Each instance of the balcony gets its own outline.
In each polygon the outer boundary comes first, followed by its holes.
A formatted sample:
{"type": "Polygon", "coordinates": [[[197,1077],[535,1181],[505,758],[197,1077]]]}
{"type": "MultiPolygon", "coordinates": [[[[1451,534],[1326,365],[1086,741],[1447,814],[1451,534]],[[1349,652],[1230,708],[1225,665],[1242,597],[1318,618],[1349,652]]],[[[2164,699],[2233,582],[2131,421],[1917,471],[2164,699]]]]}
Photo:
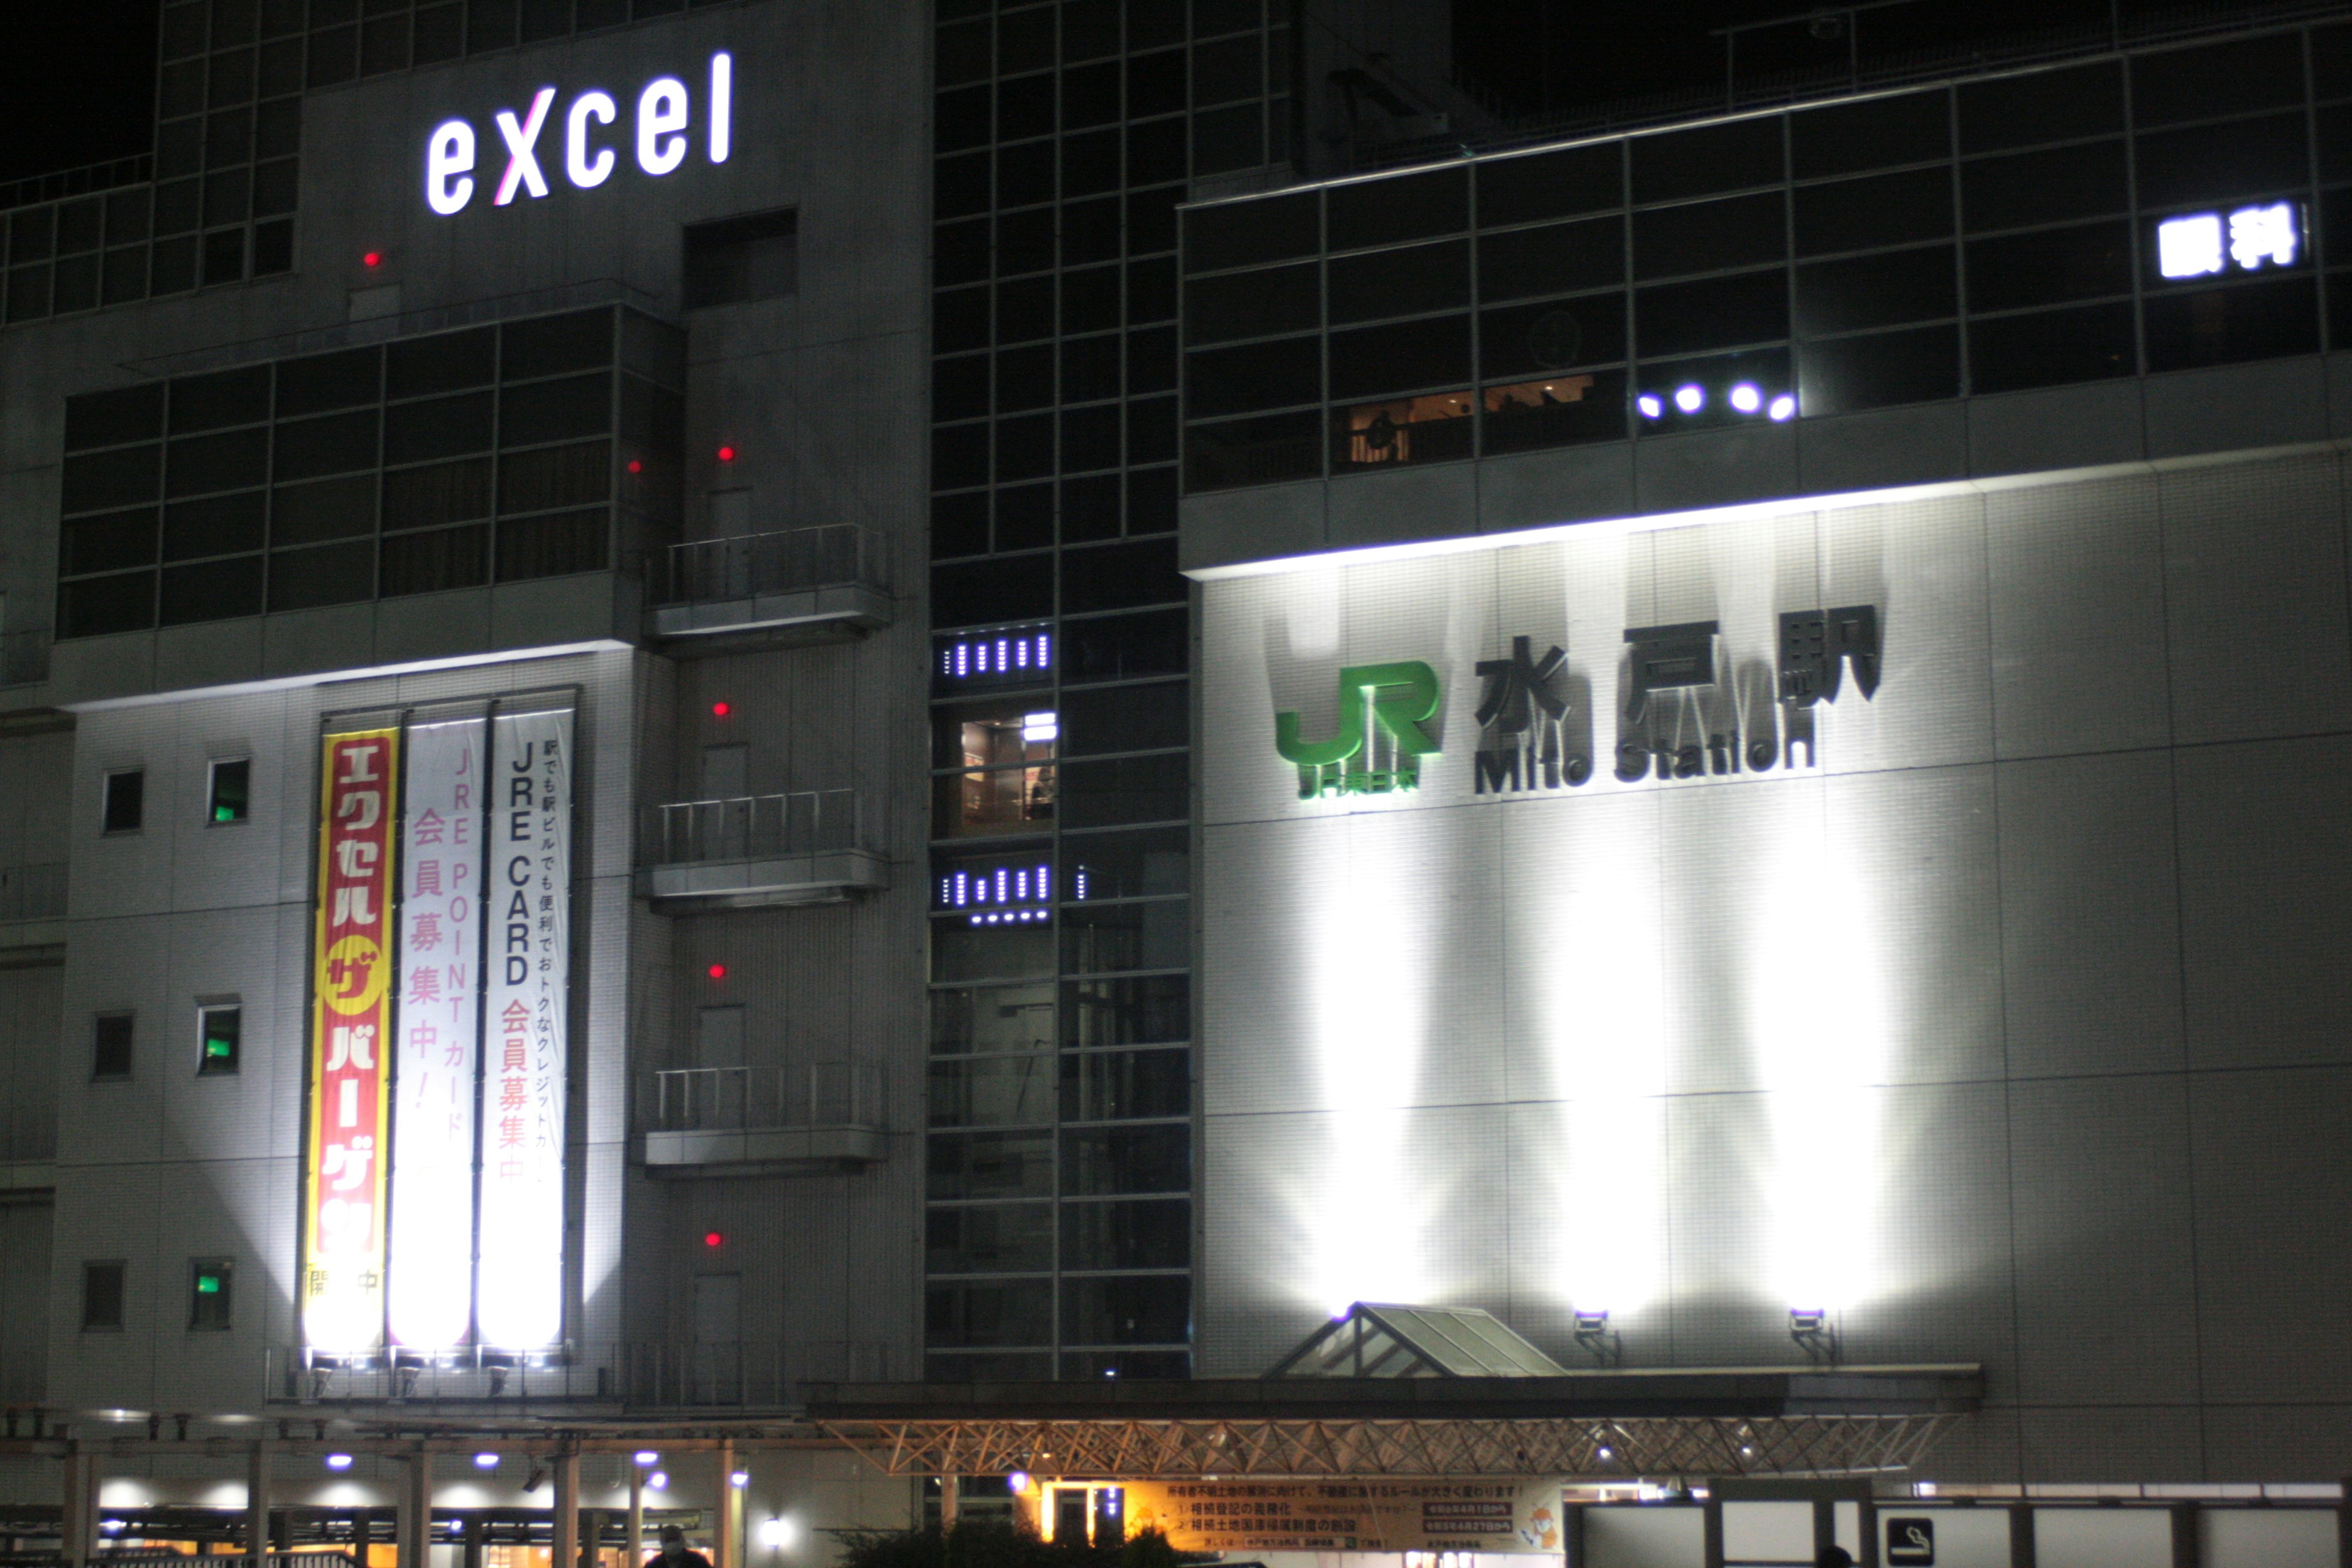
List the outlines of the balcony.
{"type": "Polygon", "coordinates": [[[591,1342],[530,1355],[469,1348],[437,1354],[399,1351],[330,1359],[283,1345],[266,1352],[264,1399],[269,1405],[327,1407],[361,1405],[466,1406],[513,1412],[551,1404],[644,1409],[788,1406],[799,1402],[802,1384],[886,1381],[890,1373],[888,1346],[877,1342],[756,1340],[717,1343],[646,1342],[591,1342]]]}
{"type": "Polygon", "coordinates": [[[646,634],[674,654],[737,650],[747,646],[784,646],[855,637],[891,622],[888,539],[855,524],[836,524],[677,544],[653,563],[652,605],[646,612],[646,634]]]}
{"type": "Polygon", "coordinates": [[[866,805],[855,791],[837,789],[670,803],[652,807],[641,829],[638,892],[657,903],[684,908],[748,908],[843,901],[853,893],[887,887],[887,861],[867,829],[866,805]]]}
{"type": "Polygon", "coordinates": [[[836,1062],[796,1068],[714,1068],[657,1071],[646,1102],[645,1163],[653,1175],[773,1174],[853,1169],[884,1160],[887,1152],[884,1077],[880,1065],[836,1062]]]}

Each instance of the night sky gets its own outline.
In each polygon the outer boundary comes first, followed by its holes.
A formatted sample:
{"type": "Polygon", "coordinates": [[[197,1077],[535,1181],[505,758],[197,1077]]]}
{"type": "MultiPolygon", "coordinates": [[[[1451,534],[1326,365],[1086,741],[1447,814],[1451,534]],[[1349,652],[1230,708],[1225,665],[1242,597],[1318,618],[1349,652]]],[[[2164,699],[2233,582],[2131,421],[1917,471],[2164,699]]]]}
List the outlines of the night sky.
{"type": "MultiPolygon", "coordinates": [[[[1790,16],[1790,0],[1454,0],[1456,57],[1465,76],[1510,113],[1519,116],[1576,116],[1623,100],[1719,90],[1724,72],[1722,26],[1790,16]]],[[[146,152],[151,146],[156,0],[15,0],[0,27],[0,104],[5,104],[5,132],[0,135],[0,180],[146,152]]],[[[2112,10],[2126,18],[2158,9],[2153,0],[1919,0],[1863,12],[1853,37],[1802,20],[1743,37],[1741,77],[1843,63],[1855,46],[1865,62],[1956,53],[2033,37],[2053,37],[2105,27],[2112,10]]]]}

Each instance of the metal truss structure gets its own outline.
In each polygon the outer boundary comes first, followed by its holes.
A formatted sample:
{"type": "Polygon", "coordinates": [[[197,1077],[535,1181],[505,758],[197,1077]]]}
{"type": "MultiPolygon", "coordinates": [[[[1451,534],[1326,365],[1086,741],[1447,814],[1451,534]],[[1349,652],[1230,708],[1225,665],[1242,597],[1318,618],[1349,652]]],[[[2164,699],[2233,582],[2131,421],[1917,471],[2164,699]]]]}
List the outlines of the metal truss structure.
{"type": "Polygon", "coordinates": [[[1924,1456],[1956,1414],[1783,1415],[1754,1417],[1675,1415],[1604,1418],[1244,1419],[1241,1420],[817,1418],[814,1424],[894,1477],[1029,1473],[1105,1479],[1559,1476],[1591,1479],[1749,1475],[1833,1477],[1906,1469],[1924,1456]]]}

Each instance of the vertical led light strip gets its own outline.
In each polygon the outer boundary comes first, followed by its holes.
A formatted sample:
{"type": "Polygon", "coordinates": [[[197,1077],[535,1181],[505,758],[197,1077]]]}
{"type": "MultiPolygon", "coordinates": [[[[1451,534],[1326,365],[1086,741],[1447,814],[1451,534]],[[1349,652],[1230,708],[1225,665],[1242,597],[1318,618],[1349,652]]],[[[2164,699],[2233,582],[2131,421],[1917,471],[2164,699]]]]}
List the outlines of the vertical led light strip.
{"type": "Polygon", "coordinates": [[[313,953],[310,1123],[303,1224],[304,1269],[300,1305],[305,1344],[320,1351],[346,1353],[369,1350],[380,1343],[384,1321],[385,1214],[389,990],[394,972],[389,922],[394,889],[394,835],[397,806],[398,731],[384,728],[327,735],[322,742],[318,897],[313,953]]]}
{"type": "Polygon", "coordinates": [[[391,1229],[390,1325],[394,1342],[413,1349],[441,1350],[464,1343],[470,1325],[477,1084],[478,1058],[487,721],[479,716],[442,722],[413,723],[407,732],[399,920],[398,1045],[394,1054],[391,1229]]]}
{"type": "Polygon", "coordinates": [[[482,1160],[478,1310],[481,1339],[489,1347],[529,1351],[554,1344],[563,1329],[563,1143],[565,1132],[572,737],[573,713],[568,709],[498,714],[494,721],[487,854],[486,1067],[482,1079],[482,1160]]]}

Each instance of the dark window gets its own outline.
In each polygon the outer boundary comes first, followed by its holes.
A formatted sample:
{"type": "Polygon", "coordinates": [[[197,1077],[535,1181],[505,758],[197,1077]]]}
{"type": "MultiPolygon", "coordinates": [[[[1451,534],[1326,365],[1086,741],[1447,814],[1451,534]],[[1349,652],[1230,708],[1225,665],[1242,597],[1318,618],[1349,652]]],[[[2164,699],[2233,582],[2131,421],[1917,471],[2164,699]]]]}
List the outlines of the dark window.
{"type": "Polygon", "coordinates": [[[927,1215],[926,1268],[929,1274],[1045,1272],[1053,1268],[1055,1205],[1047,1204],[1015,1204],[930,1209],[927,1215]]]}
{"type": "Polygon", "coordinates": [[[68,451],[157,437],[163,434],[163,388],[161,383],[68,398],[66,410],[65,447],[68,451]]]}
{"type": "Polygon", "coordinates": [[[1049,1196],[1053,1194],[1052,1133],[1048,1131],[933,1133],[928,1140],[928,1195],[934,1200],[983,1199],[1049,1196]]]}
{"type": "Polygon", "coordinates": [[[1190,1338],[1192,1279],[1186,1275],[1065,1279],[1061,1284],[1063,1343],[1099,1345],[1181,1343],[1190,1338]]]}
{"type": "Polygon", "coordinates": [[[1061,557],[1063,610],[1066,614],[1125,608],[1161,603],[1184,603],[1188,585],[1176,567],[1176,545],[1171,539],[1158,539],[1067,552],[1061,557]]]}
{"type": "Polygon", "coordinates": [[[238,1071],[242,1033],[242,1011],[239,1005],[210,1005],[198,1009],[199,1076],[233,1075],[238,1071]]]}
{"type": "Polygon", "coordinates": [[[268,609],[275,612],[349,603],[373,597],[374,545],[371,541],[272,553],[269,563],[268,609]]]}
{"type": "Polygon", "coordinates": [[[383,525],[387,531],[473,520],[489,515],[491,509],[491,459],[478,458],[392,471],[383,476],[383,525]]]}
{"type": "Polygon", "coordinates": [[[1320,413],[1310,410],[1187,427],[1183,442],[1186,489],[1199,492],[1320,476],[1322,469],[1320,413]]]}
{"type": "Polygon", "coordinates": [[[395,342],[387,347],[386,396],[400,398],[488,384],[495,376],[497,343],[494,329],[484,328],[395,342]]]}
{"type": "Polygon", "coordinates": [[[1052,141],[1041,141],[1000,150],[996,155],[995,205],[1000,209],[1025,206],[1052,200],[1055,194],[1055,146],[1052,141]]]}
{"type": "Polygon", "coordinates": [[[196,623],[261,614],[263,606],[263,560],[258,554],[169,568],[162,574],[159,621],[165,626],[196,623]]]}
{"type": "Polygon", "coordinates": [[[496,543],[498,581],[505,583],[604,569],[611,516],[605,508],[577,511],[548,513],[528,518],[504,521],[499,524],[496,543]]]}
{"type": "Polygon", "coordinates": [[[134,832],[141,828],[143,822],[143,769],[126,769],[105,773],[102,788],[102,832],[109,834],[134,832]]]}
{"type": "Polygon", "coordinates": [[[1775,268],[1769,270],[1642,289],[1635,293],[1636,345],[1642,357],[1699,352],[1785,338],[1789,331],[1788,280],[1785,269],[1775,268]]]}
{"type": "Polygon", "coordinates": [[[1981,394],[2072,383],[2129,374],[2136,369],[2131,308],[2127,302],[2118,302],[1971,322],[1969,331],[1971,391],[1981,394]]]}
{"type": "Polygon", "coordinates": [[[1633,200],[1638,203],[1670,200],[1774,183],[1783,178],[1780,117],[1767,116],[1725,124],[1633,138],[1631,142],[1633,200]]]}
{"type": "Polygon", "coordinates": [[[1052,336],[1055,318],[1054,279],[1050,277],[1017,280],[997,286],[996,339],[1001,344],[1052,336]]]}
{"type": "Polygon", "coordinates": [[[1538,294],[1567,292],[1620,283],[1624,277],[1623,219],[1610,217],[1479,237],[1478,287],[1482,300],[1502,300],[1538,294]]]}
{"type": "Polygon", "coordinates": [[[94,637],[152,626],[154,613],[155,574],[152,572],[139,572],[66,583],[59,586],[61,637],[94,637]]]}
{"type": "MultiPolygon", "coordinates": [[[[1060,1119],[1065,1122],[1130,1121],[1189,1116],[1191,1110],[1191,1052],[1184,1047],[1133,1052],[1095,1052],[1065,1054],[1060,1062],[1060,1119]]],[[[1120,911],[1152,913],[1162,905],[1118,906],[1120,911]]],[[[1186,906],[1181,900],[1168,908],[1181,924],[1186,906]]],[[[1076,912],[1066,911],[1065,939],[1067,943],[1071,920],[1076,912]]]]}
{"type": "Polygon", "coordinates": [[[1436,244],[1333,258],[1328,265],[1328,319],[1333,324],[1460,308],[1469,300],[1469,250],[1467,239],[1455,239],[1436,244]]]}
{"type": "Polygon", "coordinates": [[[1070,1130],[1062,1134],[1063,1192],[1066,1195],[1107,1195],[1129,1193],[1185,1192],[1190,1186],[1190,1128],[1184,1124],[1070,1130]]]}
{"type": "Polygon", "coordinates": [[[1459,315],[1331,333],[1329,342],[1329,396],[1335,401],[1355,400],[1417,387],[1465,384],[1470,380],[1470,317],[1459,315]]]}
{"type": "Polygon", "coordinates": [[[613,316],[609,310],[600,310],[573,314],[511,322],[501,329],[503,339],[501,379],[510,381],[608,365],[612,363],[613,316]]]}
{"type": "Polygon", "coordinates": [[[2318,350],[2317,304],[2314,280],[2305,276],[2229,288],[2163,294],[2146,300],[2145,328],[2148,371],[2155,372],[2313,353],[2318,350]]]}
{"type": "Polygon", "coordinates": [[[278,546],[320,542],[374,532],[377,485],[373,475],[358,475],[341,479],[277,488],[272,496],[271,542],[278,546]]]}
{"type": "Polygon", "coordinates": [[[278,366],[277,414],[279,418],[327,412],[374,402],[379,394],[381,351],[370,348],[284,362],[278,366]]]}
{"type": "Polygon", "coordinates": [[[1973,232],[2103,216],[2128,209],[2126,147],[2120,140],[2106,140],[1974,161],[1963,165],[1961,178],[1965,224],[1973,232]]]}
{"type": "Polygon", "coordinates": [[[611,428],[613,384],[609,374],[601,373],[504,389],[500,402],[500,446],[510,447],[596,434],[611,428]]]}
{"type": "Polygon", "coordinates": [[[1179,1042],[1190,1037],[1189,978],[1181,973],[1141,976],[1112,976],[1061,983],[1060,1037],[1064,1047],[1179,1042]]]}
{"type": "Polygon", "coordinates": [[[1948,99],[1943,90],[1925,92],[1805,110],[1790,116],[1790,157],[1794,177],[1803,179],[1941,159],[1949,156],[1948,99]]]}
{"type": "Polygon", "coordinates": [[[1819,335],[1948,317],[1957,313],[1956,251],[1948,244],[1802,265],[1796,272],[1796,322],[1801,334],[1819,335]]]}
{"type": "Polygon", "coordinates": [[[1773,192],[1715,202],[1700,203],[1639,213],[1634,216],[1635,276],[1648,279],[1690,272],[1711,271],[1780,259],[1785,254],[1785,211],[1781,194],[1773,192]]]}
{"type": "Polygon", "coordinates": [[[1968,242],[1966,248],[1969,305],[1976,311],[2012,309],[2126,292],[2131,289],[2131,228],[2126,221],[2117,220],[1968,242]]]}
{"type": "Polygon", "coordinates": [[[1794,194],[1794,227],[1797,255],[1809,256],[1943,237],[1951,235],[1953,219],[1950,170],[1941,166],[1800,188],[1794,194]]]}
{"type": "Polygon", "coordinates": [[[1958,89],[1961,152],[1973,153],[2118,132],[2124,129],[2122,81],[2118,63],[2109,61],[1962,84],[1958,89]]]}
{"type": "Polygon", "coordinates": [[[1801,355],[1801,406],[1810,416],[1957,396],[1960,388],[1957,326],[1937,326],[1808,345],[1801,355]]]}
{"type": "Polygon", "coordinates": [[[932,619],[936,626],[972,626],[1045,616],[1053,614],[1054,574],[1050,556],[976,562],[934,568],[931,576],[932,619]]]}
{"type": "Polygon", "coordinates": [[[485,524],[390,536],[383,541],[379,584],[379,595],[385,597],[480,585],[488,582],[489,530],[485,524]]]}
{"type": "Polygon", "coordinates": [[[1065,403],[1080,403],[1118,396],[1121,388],[1121,339],[1113,334],[1065,339],[1061,346],[1061,373],[1062,398],[1065,403]]]}
{"type": "Polygon", "coordinates": [[[1329,187],[1328,194],[1328,247],[1334,251],[1456,233],[1468,227],[1468,183],[1465,170],[1452,168],[1404,175],[1383,177],[1329,187]]]}
{"type": "Polygon", "coordinates": [[[94,1039],[91,1077],[100,1079],[130,1078],[132,1071],[134,1036],[134,1015],[128,1012],[98,1014],[94,1020],[94,1039]]]}
{"type": "MultiPolygon", "coordinates": [[[[1066,900],[1082,902],[1188,892],[1189,889],[1189,838],[1184,829],[1149,829],[1140,831],[1074,836],[1065,840],[1065,866],[1060,896],[1066,900]]],[[[1066,700],[1062,717],[1066,739],[1076,704],[1066,700]]],[[[1087,694],[1095,700],[1115,699],[1118,691],[1087,694]]]]}
{"type": "Polygon", "coordinates": [[[995,355],[996,410],[1002,414],[1049,406],[1054,402],[1054,356],[1049,345],[1007,349],[995,355]]]}
{"type": "Polygon", "coordinates": [[[1494,454],[1625,438],[1625,373],[1621,369],[1551,376],[1521,384],[1486,386],[1482,393],[1485,451],[1494,454]]]}
{"type": "Polygon", "coordinates": [[[1079,828],[1180,820],[1189,813],[1189,766],[1181,754],[1062,764],[1059,770],[1059,809],[1065,827],[1079,828]]]}
{"type": "Polygon", "coordinates": [[[266,420],[269,416],[271,367],[264,365],[175,379],[171,384],[170,431],[176,435],[266,420]]]}
{"type": "Polygon", "coordinates": [[[499,510],[501,515],[582,505],[608,499],[611,486],[611,442],[599,440],[505,455],[500,460],[499,473],[499,510]]]}
{"type": "Polygon", "coordinates": [[[163,448],[158,445],[148,445],[67,458],[62,466],[61,507],[66,513],[154,500],[157,497],[163,448]]]}
{"type": "Polygon", "coordinates": [[[1118,687],[1070,696],[1061,710],[1061,756],[1181,747],[1189,741],[1188,684],[1180,681],[1155,685],[1118,687]]]}
{"type": "Polygon", "coordinates": [[[1050,1279],[992,1280],[954,1285],[930,1285],[926,1291],[925,1343],[931,1347],[958,1346],[1045,1345],[1053,1342],[1053,1284],[1050,1279]]]}
{"type": "Polygon", "coordinates": [[[169,562],[260,549],[264,543],[267,492],[255,490],[175,503],[165,509],[163,515],[163,559],[169,562]]]}
{"type": "Polygon", "coordinates": [[[1205,343],[1290,331],[1313,331],[1319,323],[1320,296],[1313,263],[1203,278],[1185,284],[1185,331],[1188,343],[1205,343]]]}
{"type": "Polygon", "coordinates": [[[194,1259],[191,1266],[191,1300],[189,1326],[192,1331],[226,1331],[231,1327],[233,1271],[231,1260],[223,1258],[194,1259]]]}
{"type": "MultiPolygon", "coordinates": [[[[378,414],[373,407],[364,410],[278,425],[272,469],[280,482],[373,468],[377,460],[378,414]]],[[[172,461],[173,487],[178,489],[181,462],[180,444],[174,444],[172,461]]]]}
{"type": "MultiPolygon", "coordinates": [[[[269,447],[269,432],[264,427],[217,435],[180,439],[171,442],[166,476],[166,494],[173,498],[257,485],[266,481],[269,447]]],[[[109,454],[117,460],[128,454],[109,454]]]]}
{"type": "Polygon", "coordinates": [[[492,446],[494,395],[487,390],[427,401],[400,405],[386,409],[384,416],[384,461],[394,464],[487,450],[492,446]]]}
{"type": "Polygon", "coordinates": [[[2139,56],[2132,61],[2133,114],[2137,123],[2145,127],[2209,118],[2296,102],[2304,92],[2300,35],[2284,32],[2214,45],[2139,56]]]}
{"type": "Polygon", "coordinates": [[[1074,1203],[1061,1205],[1062,1260],[1066,1269],[1183,1268],[1190,1263],[1191,1205],[1189,1198],[1074,1203]]]}
{"type": "MultiPolygon", "coordinates": [[[[1188,663],[1188,611],[1171,610],[1070,622],[1062,630],[1063,680],[1066,685],[1184,672],[1188,663]]],[[[1311,447],[1318,421],[1309,415],[1307,425],[1311,447]]]]}
{"type": "Polygon", "coordinates": [[[1187,390],[1190,412],[1196,417],[1314,402],[1320,396],[1319,341],[1309,336],[1231,348],[1195,352],[1187,356],[1187,390]]]}
{"type": "Polygon", "coordinates": [[[249,758],[214,762],[211,765],[208,790],[207,821],[217,824],[247,821],[249,816],[251,763],[249,758]]]}
{"type": "Polygon", "coordinates": [[[86,516],[67,521],[61,528],[60,571],[71,574],[112,571],[153,563],[156,558],[156,510],[148,508],[86,516]]]}
{"type": "Polygon", "coordinates": [[[83,1268],[81,1309],[81,1329],[86,1331],[121,1331],[124,1326],[126,1263],[121,1261],[86,1262],[83,1268]]]}
{"type": "Polygon", "coordinates": [[[1491,226],[1609,209],[1623,204],[1621,147],[1613,142],[1554,153],[1491,160],[1477,165],[1478,212],[1481,226],[1491,226]]]}
{"type": "Polygon", "coordinates": [[[2305,116],[2298,112],[2142,135],[2137,140],[2136,166],[2140,205],[2144,208],[2225,200],[2303,187],[2310,181],[2305,116]]]}

